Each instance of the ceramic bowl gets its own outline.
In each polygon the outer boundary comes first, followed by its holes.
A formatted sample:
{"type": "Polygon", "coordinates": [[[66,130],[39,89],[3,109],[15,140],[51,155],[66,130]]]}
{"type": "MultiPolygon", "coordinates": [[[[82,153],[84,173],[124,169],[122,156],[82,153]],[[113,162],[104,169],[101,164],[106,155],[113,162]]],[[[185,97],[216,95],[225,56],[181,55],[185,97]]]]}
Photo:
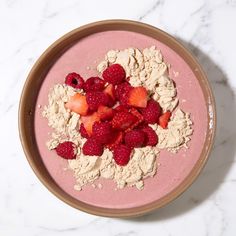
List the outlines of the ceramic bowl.
{"type": "Polygon", "coordinates": [[[115,217],[132,217],[141,215],[159,208],[171,202],[186,190],[190,186],[200,173],[204,166],[209,156],[212,146],[215,133],[216,121],[215,103],[209,83],[206,76],[198,62],[190,52],[180,43],[173,37],[159,29],[149,25],[137,22],[124,20],[107,20],[93,23],[80,27],[68,33],[59,39],[48,48],[39,58],[31,70],[26,81],[22,92],[19,109],[19,132],[22,145],[29,164],[37,176],[46,187],[56,196],[63,201],[71,206],[88,213],[102,216],[115,217]],[[88,36],[100,32],[105,32],[111,30],[127,31],[139,33],[155,39],[170,48],[183,59],[191,70],[200,86],[204,97],[207,111],[207,115],[206,119],[207,123],[206,134],[203,146],[198,157],[194,165],[182,181],[176,185],[173,189],[162,196],[142,205],[130,207],[104,207],[93,204],[89,204],[70,195],[60,187],[52,177],[43,162],[36,143],[34,124],[34,118],[37,98],[42,84],[50,69],[59,58],[59,57],[76,43],[88,36]]]}

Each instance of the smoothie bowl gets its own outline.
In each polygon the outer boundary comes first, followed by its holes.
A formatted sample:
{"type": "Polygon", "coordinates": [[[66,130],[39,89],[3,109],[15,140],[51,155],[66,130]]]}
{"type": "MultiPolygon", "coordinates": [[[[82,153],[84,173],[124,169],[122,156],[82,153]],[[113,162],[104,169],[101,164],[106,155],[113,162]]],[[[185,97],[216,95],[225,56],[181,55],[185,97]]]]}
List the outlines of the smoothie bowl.
{"type": "Polygon", "coordinates": [[[189,52],[171,36],[151,26],[132,21],[112,20],[93,23],[79,28],[65,35],[48,48],[33,67],[24,86],[19,109],[19,128],[21,141],[27,158],[35,173],[47,188],[59,198],[73,207],[92,214],[114,217],[127,217],[141,215],[165,205],[176,198],[195,180],[208,158],[215,132],[215,108],[213,96],[206,77],[200,66],[189,52]]]}

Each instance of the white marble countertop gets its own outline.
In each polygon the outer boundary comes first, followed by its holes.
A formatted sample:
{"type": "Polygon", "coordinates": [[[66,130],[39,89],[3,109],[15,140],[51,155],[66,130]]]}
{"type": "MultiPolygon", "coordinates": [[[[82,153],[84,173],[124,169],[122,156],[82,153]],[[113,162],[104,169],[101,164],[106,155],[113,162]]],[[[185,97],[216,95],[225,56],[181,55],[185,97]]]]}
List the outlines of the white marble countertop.
{"type": "Polygon", "coordinates": [[[236,236],[236,166],[235,162],[236,136],[236,103],[235,99],[236,89],[236,33],[235,29],[236,15],[236,0],[202,0],[196,1],[182,0],[176,1],[172,0],[122,0],[116,1],[102,0],[98,1],[86,0],[69,0],[65,1],[47,0],[36,1],[26,0],[0,0],[0,26],[1,30],[0,59],[1,82],[0,91],[0,144],[1,149],[0,168],[0,236],[37,236],[72,235],[121,236],[148,235],[181,236],[186,235],[197,236],[201,235],[212,236],[236,236]],[[202,174],[192,186],[182,196],[172,203],[156,212],[137,219],[129,220],[111,219],[93,216],[74,209],[63,203],[49,192],[38,180],[29,166],[23,153],[18,136],[17,118],[18,104],[23,84],[30,69],[42,52],[54,41],[67,32],[86,23],[109,18],[119,18],[136,20],[152,24],[175,36],[181,41],[197,56],[207,73],[216,97],[218,116],[218,127],[215,145],[209,161],[202,174]]]}

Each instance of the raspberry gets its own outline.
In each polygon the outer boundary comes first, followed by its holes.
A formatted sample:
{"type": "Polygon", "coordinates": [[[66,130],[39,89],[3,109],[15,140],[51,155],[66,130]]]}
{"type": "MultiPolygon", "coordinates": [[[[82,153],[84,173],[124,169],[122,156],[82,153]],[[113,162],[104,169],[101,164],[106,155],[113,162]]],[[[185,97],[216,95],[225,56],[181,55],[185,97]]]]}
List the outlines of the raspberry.
{"type": "Polygon", "coordinates": [[[137,117],[137,121],[130,126],[129,129],[126,130],[126,132],[131,130],[140,125],[143,121],[143,117],[135,108],[131,108],[130,111],[130,113],[137,117]]]}
{"type": "Polygon", "coordinates": [[[145,145],[148,146],[155,146],[158,142],[158,137],[156,133],[151,127],[147,126],[145,127],[143,127],[142,130],[145,134],[146,138],[145,139],[145,145]]]}
{"type": "Polygon", "coordinates": [[[136,122],[138,118],[130,113],[126,112],[116,112],[112,120],[112,127],[119,130],[125,130],[129,128],[130,126],[136,122]]]}
{"type": "Polygon", "coordinates": [[[89,137],[89,136],[85,128],[83,122],[80,126],[80,127],[79,131],[82,137],[88,139],[89,137]]]}
{"type": "Polygon", "coordinates": [[[132,148],[135,147],[142,147],[144,143],[145,139],[145,133],[140,130],[132,130],[128,132],[127,132],[125,136],[125,144],[128,146],[132,148]]]}
{"type": "Polygon", "coordinates": [[[129,108],[128,110],[127,106],[123,105],[118,105],[118,106],[114,108],[115,113],[116,112],[119,112],[124,111],[125,112],[129,112],[129,108]]]}
{"type": "Polygon", "coordinates": [[[106,144],[110,141],[112,134],[112,128],[110,123],[106,122],[95,122],[92,129],[92,137],[93,137],[99,142],[102,144],[106,144]]]}
{"type": "Polygon", "coordinates": [[[152,124],[157,123],[159,118],[161,114],[161,108],[159,104],[159,103],[152,99],[150,99],[147,104],[147,107],[142,109],[140,109],[143,116],[145,122],[149,124],[152,124]]]}
{"type": "Polygon", "coordinates": [[[119,100],[122,105],[127,105],[128,97],[128,93],[131,91],[132,87],[128,82],[124,82],[116,86],[115,93],[116,98],[119,100]]]}
{"type": "Polygon", "coordinates": [[[94,91],[101,91],[103,90],[105,85],[105,81],[98,77],[90,77],[90,78],[86,80],[84,86],[84,90],[85,92],[94,91]]]}
{"type": "Polygon", "coordinates": [[[123,132],[121,131],[114,131],[112,135],[109,143],[107,144],[106,145],[107,148],[111,150],[115,150],[114,149],[118,144],[122,143],[123,139],[123,132]]]}
{"type": "Polygon", "coordinates": [[[84,155],[97,156],[101,156],[103,153],[103,147],[97,140],[93,138],[89,138],[84,144],[82,148],[83,153],[84,155]]]}
{"type": "Polygon", "coordinates": [[[117,165],[123,166],[127,165],[130,159],[131,152],[131,148],[130,148],[125,145],[121,144],[114,148],[114,150],[113,157],[117,165]]]}
{"type": "Polygon", "coordinates": [[[107,94],[102,93],[104,92],[97,91],[93,92],[91,91],[86,93],[86,99],[88,106],[89,104],[89,109],[93,111],[96,111],[100,105],[108,105],[106,104],[110,101],[108,101],[108,97],[107,94]]]}
{"type": "Polygon", "coordinates": [[[77,148],[75,144],[74,143],[69,141],[64,141],[66,142],[61,143],[60,142],[56,148],[56,152],[57,154],[58,155],[65,159],[75,159],[76,157],[77,152],[77,148]]]}
{"type": "Polygon", "coordinates": [[[126,73],[124,69],[121,65],[117,64],[113,64],[103,71],[102,77],[103,77],[105,81],[111,84],[115,85],[119,84],[125,79],[126,75],[126,73]]]}
{"type": "Polygon", "coordinates": [[[71,72],[73,73],[69,73],[66,77],[65,80],[65,84],[66,84],[74,88],[79,89],[83,89],[84,85],[84,79],[78,74],[74,72],[71,72]]]}

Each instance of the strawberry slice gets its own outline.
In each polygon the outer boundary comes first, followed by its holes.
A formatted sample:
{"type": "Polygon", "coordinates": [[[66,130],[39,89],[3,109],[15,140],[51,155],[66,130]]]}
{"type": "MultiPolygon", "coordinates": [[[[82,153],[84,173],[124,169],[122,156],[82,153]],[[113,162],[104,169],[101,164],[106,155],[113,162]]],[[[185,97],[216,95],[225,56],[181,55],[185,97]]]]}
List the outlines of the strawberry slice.
{"type": "Polygon", "coordinates": [[[159,117],[159,125],[164,129],[166,129],[168,125],[169,120],[171,116],[171,112],[169,111],[166,112],[159,117]]]}
{"type": "Polygon", "coordinates": [[[101,106],[98,107],[98,112],[97,110],[98,115],[102,121],[108,121],[112,119],[114,115],[114,111],[113,109],[106,106],[101,105],[101,106]]]}
{"type": "Polygon", "coordinates": [[[114,85],[110,84],[106,86],[104,90],[104,94],[105,93],[109,95],[110,95],[111,98],[115,100],[115,90],[114,85]]]}
{"type": "Polygon", "coordinates": [[[132,114],[128,112],[116,112],[112,120],[112,127],[115,129],[121,130],[125,130],[127,129],[136,122],[137,122],[138,118],[132,114]]]}
{"type": "Polygon", "coordinates": [[[120,131],[118,131],[114,133],[112,137],[110,142],[106,145],[106,149],[107,148],[111,150],[113,150],[118,144],[122,143],[123,137],[123,133],[120,131]]]}
{"type": "Polygon", "coordinates": [[[100,118],[97,112],[94,112],[93,114],[85,116],[81,116],[81,120],[83,124],[85,129],[90,137],[91,133],[92,135],[92,129],[93,125],[97,120],[99,123],[100,119],[100,118]]]}
{"type": "Polygon", "coordinates": [[[103,91],[107,96],[108,98],[107,106],[112,107],[115,105],[117,100],[116,101],[115,93],[115,89],[114,85],[110,84],[108,85],[107,85],[103,91]]]}
{"type": "Polygon", "coordinates": [[[128,105],[135,106],[133,107],[145,108],[147,106],[148,96],[147,91],[144,87],[140,86],[139,87],[135,87],[130,90],[128,94],[128,105]]]}
{"type": "Polygon", "coordinates": [[[65,105],[66,108],[71,110],[72,111],[81,115],[87,115],[88,111],[88,107],[89,108],[87,103],[86,98],[85,96],[79,93],[76,93],[75,95],[70,98],[70,99],[65,105]]]}

